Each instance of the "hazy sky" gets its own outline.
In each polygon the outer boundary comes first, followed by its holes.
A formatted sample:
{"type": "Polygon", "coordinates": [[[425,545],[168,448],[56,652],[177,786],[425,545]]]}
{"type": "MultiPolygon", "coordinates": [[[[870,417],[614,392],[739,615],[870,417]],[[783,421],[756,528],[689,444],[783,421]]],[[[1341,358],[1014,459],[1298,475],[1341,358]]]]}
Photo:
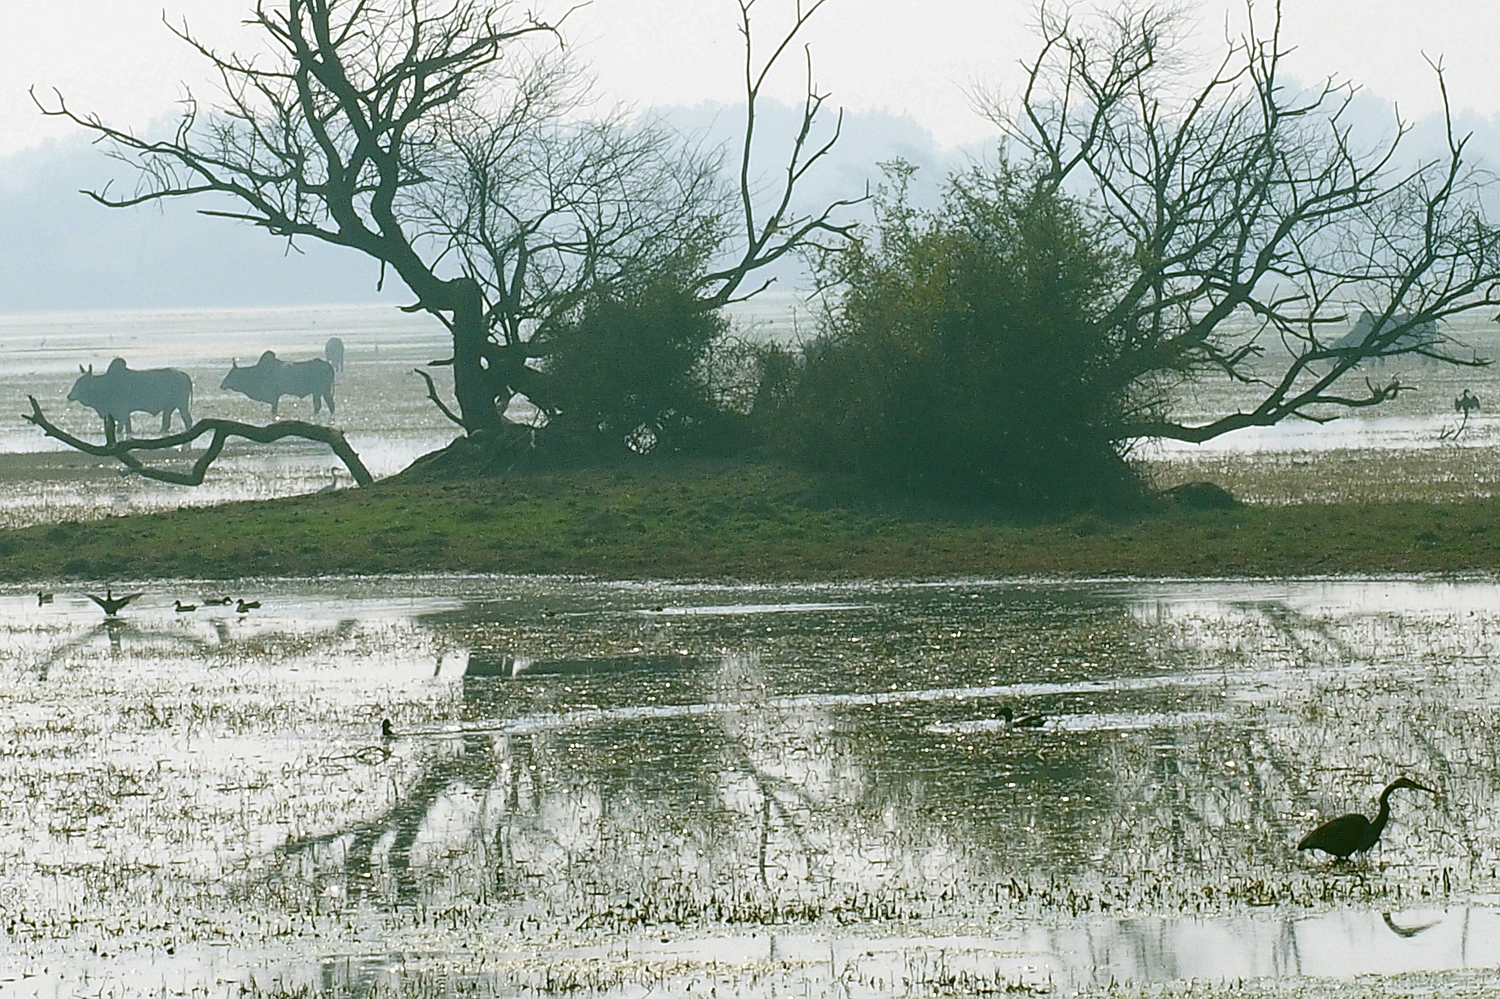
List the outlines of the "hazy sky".
{"type": "MultiPolygon", "coordinates": [[[[0,37],[0,156],[73,131],[39,116],[25,92],[30,85],[62,90],[78,110],[97,111],[109,121],[139,127],[169,111],[184,81],[205,97],[210,89],[197,58],[168,34],[160,18],[187,19],[194,31],[215,45],[252,52],[258,39],[237,25],[253,0],[51,0],[8,4],[6,30],[0,37]]],[[[991,135],[990,127],[973,113],[965,89],[976,82],[1002,87],[1014,77],[1014,64],[1035,46],[1028,29],[1032,0],[828,0],[811,35],[819,85],[844,107],[910,114],[946,146],[991,135]]],[[[1492,50],[1500,34],[1500,3],[1495,0],[1284,0],[1283,38],[1299,48],[1289,65],[1304,80],[1335,74],[1352,78],[1417,117],[1436,108],[1438,94],[1422,55],[1443,56],[1455,105],[1488,115],[1500,112],[1500,64],[1492,50]]],[[[632,105],[693,104],[705,99],[733,102],[739,95],[736,7],[732,0],[595,0],[571,16],[568,31],[577,51],[594,66],[603,93],[632,105]]],[[[1223,37],[1227,10],[1242,18],[1244,4],[1210,0],[1196,9],[1204,45],[1223,37]]],[[[758,0],[770,26],[792,0],[758,0]]],[[[776,92],[794,99],[800,81],[793,71],[776,92]]],[[[1257,16],[1268,17],[1273,5],[1265,3],[1257,16]]],[[[541,11],[563,9],[542,0],[541,11]]]]}
{"type": "MultiPolygon", "coordinates": [[[[253,227],[198,216],[198,201],[117,212],[99,208],[76,191],[99,186],[114,168],[77,128],[39,115],[26,88],[61,89],[75,109],[136,130],[164,123],[186,82],[202,100],[216,99],[200,58],[170,35],[160,18],[184,19],[208,45],[247,53],[260,51],[260,33],[240,23],[255,0],[0,0],[7,5],[7,30],[0,34],[0,314],[67,309],[313,303],[403,298],[394,284],[377,296],[378,267],[357,252],[308,244],[302,257],[253,227]]],[[[995,128],[973,111],[969,94],[976,85],[1004,92],[1017,85],[1017,61],[1034,52],[1033,0],[827,0],[809,33],[819,87],[852,112],[836,152],[798,190],[817,206],[862,190],[881,161],[897,155],[920,165],[930,186],[963,159],[952,147],[985,148],[995,128]]],[[[1286,69],[1304,82],[1333,74],[1366,84],[1366,93],[1398,101],[1409,120],[1438,108],[1437,88],[1422,53],[1443,58],[1456,107],[1494,118],[1465,120],[1483,157],[1500,157],[1500,63],[1488,51],[1500,33],[1500,0],[1284,0],[1283,40],[1298,47],[1286,69]]],[[[733,125],[700,104],[736,104],[743,98],[735,0],[595,0],[571,14],[564,30],[581,59],[592,66],[604,99],[637,107],[676,106],[672,120],[693,133],[711,127],[717,140],[733,125]]],[[[1230,0],[1206,0],[1196,10],[1196,46],[1204,53],[1221,49],[1226,28],[1243,22],[1244,5],[1230,0]]],[[[763,44],[769,44],[796,0],[756,0],[763,44]]],[[[792,59],[767,96],[798,102],[802,85],[800,59],[792,59]]],[[[788,109],[766,107],[764,135],[785,137],[796,127],[788,109]]],[[[1409,144],[1419,149],[1443,138],[1430,121],[1409,144]]],[[[523,0],[554,16],[572,0],[523,0]]],[[[1378,101],[1361,104],[1362,121],[1385,122],[1378,101]]]]}

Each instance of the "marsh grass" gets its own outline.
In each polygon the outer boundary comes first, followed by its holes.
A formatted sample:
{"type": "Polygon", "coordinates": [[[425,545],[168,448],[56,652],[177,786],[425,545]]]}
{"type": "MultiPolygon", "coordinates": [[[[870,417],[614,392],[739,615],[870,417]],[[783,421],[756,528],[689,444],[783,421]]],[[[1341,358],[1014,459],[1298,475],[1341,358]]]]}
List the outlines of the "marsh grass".
{"type": "MultiPolygon", "coordinates": [[[[0,781],[7,835],[0,849],[0,913],[8,956],[98,969],[135,954],[162,961],[206,947],[236,956],[211,974],[266,996],[525,994],[798,994],[835,989],[875,996],[1026,994],[1065,985],[1036,972],[1038,939],[1061,954],[1081,932],[1109,954],[1169,948],[1173,920],[1235,921],[1260,912],[1271,931],[1307,914],[1486,904],[1500,892],[1500,761],[1496,759],[1500,609],[1488,585],[1387,581],[1304,583],[718,586],[610,584],[511,577],[261,584],[265,609],[245,619],[178,618],[165,594],[144,597],[124,628],[95,629],[93,608],[66,595],[42,618],[25,592],[0,599],[0,781]],[[1297,836],[1327,815],[1359,809],[1399,770],[1442,789],[1442,799],[1402,795],[1376,855],[1344,866],[1295,853],[1297,836]],[[519,674],[462,677],[453,652],[513,655],[519,674]],[[984,726],[1006,702],[1042,711],[1055,722],[1029,733],[984,726]],[[379,718],[392,717],[400,738],[380,744],[379,718]],[[240,968],[270,963],[286,974],[245,976],[240,968]]],[[[1067,989],[1104,987],[1084,969],[1067,989]]]]}

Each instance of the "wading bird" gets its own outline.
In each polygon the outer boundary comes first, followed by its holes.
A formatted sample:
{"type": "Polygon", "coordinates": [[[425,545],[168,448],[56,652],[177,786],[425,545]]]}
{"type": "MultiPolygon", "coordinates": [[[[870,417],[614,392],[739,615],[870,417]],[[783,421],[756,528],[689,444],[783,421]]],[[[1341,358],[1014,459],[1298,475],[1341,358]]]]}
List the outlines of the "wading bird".
{"type": "Polygon", "coordinates": [[[104,610],[107,616],[113,617],[130,602],[143,594],[138,592],[117,598],[112,597],[112,588],[107,586],[106,595],[102,598],[92,594],[86,594],[89,598],[104,610]]]}
{"type": "Polygon", "coordinates": [[[1378,840],[1389,818],[1390,813],[1389,798],[1396,789],[1405,788],[1423,791],[1436,796],[1438,792],[1403,777],[1389,784],[1379,796],[1379,810],[1373,822],[1360,813],[1346,814],[1322,824],[1306,835],[1297,846],[1298,850],[1317,849],[1344,860],[1352,854],[1368,851],[1378,840]]]}

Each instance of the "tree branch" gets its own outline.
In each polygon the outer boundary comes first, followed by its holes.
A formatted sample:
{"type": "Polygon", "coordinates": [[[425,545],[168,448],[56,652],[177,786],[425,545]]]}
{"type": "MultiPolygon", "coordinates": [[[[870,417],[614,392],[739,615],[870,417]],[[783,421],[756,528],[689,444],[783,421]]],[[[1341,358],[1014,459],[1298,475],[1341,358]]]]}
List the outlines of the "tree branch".
{"type": "Polygon", "coordinates": [[[84,453],[117,459],[133,472],[154,480],[183,485],[196,486],[201,484],[208,469],[219,455],[229,436],[238,436],[260,443],[271,443],[287,437],[297,437],[327,444],[342,461],[359,486],[370,486],[375,480],[339,429],[298,421],[282,421],[263,427],[217,418],[202,419],[183,432],[165,437],[131,439],[103,445],[92,444],[63,431],[47,420],[35,396],[27,396],[33,410],[21,417],[43,430],[46,435],[84,453]],[[212,431],[213,437],[208,447],[195,463],[191,472],[184,473],[152,468],[143,464],[132,452],[164,450],[185,445],[212,431]]]}
{"type": "MultiPolygon", "coordinates": [[[[467,430],[461,418],[453,412],[439,396],[436,389],[434,381],[430,375],[420,369],[413,369],[413,372],[423,378],[427,385],[429,398],[448,419],[463,429],[467,430]]],[[[451,364],[451,360],[446,363],[451,364]]]]}

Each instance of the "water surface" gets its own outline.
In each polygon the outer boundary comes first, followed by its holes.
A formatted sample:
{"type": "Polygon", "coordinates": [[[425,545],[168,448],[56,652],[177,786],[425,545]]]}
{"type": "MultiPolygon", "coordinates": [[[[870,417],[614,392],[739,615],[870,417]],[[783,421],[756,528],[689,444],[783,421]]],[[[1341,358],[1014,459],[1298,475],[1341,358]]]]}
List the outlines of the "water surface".
{"type": "Polygon", "coordinates": [[[140,994],[164,984],[187,991],[236,983],[342,983],[360,994],[376,983],[441,975],[499,995],[533,987],[613,996],[714,986],[721,994],[766,995],[844,988],[874,997],[1030,984],[1083,989],[1197,979],[1455,973],[1500,965],[1500,779],[1494,758],[1500,594],[1491,581],[963,582],[773,587],[440,577],[219,584],[155,583],[111,625],[81,593],[0,595],[0,921],[0,963],[32,976],[0,983],[0,995],[140,994]],[[1345,866],[1295,851],[1297,838],[1323,817],[1371,807],[1380,787],[1402,772],[1443,791],[1440,799],[1404,792],[1373,856],[1345,866]],[[172,601],[221,594],[261,600],[246,616],[222,605],[178,615],[172,601]],[[1001,707],[1045,716],[1038,729],[1006,728],[1001,707]]]}

